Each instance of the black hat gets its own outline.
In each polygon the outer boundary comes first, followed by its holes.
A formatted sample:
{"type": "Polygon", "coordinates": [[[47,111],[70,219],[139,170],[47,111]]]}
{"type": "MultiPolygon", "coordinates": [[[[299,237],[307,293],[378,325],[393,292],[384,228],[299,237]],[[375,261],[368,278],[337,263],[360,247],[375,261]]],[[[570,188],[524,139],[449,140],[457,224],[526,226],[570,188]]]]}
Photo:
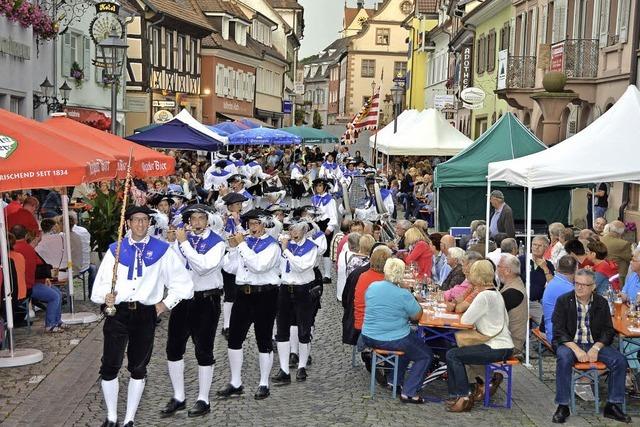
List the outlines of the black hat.
{"type": "Polygon", "coordinates": [[[300,161],[303,161],[304,163],[304,158],[300,155],[296,156],[295,155],[294,162],[295,163],[296,163],[300,161]]]}
{"type": "Polygon", "coordinates": [[[125,219],[128,220],[135,214],[140,213],[146,214],[147,216],[151,217],[151,215],[156,213],[155,211],[146,206],[131,206],[125,210],[125,219]]]}
{"type": "Polygon", "coordinates": [[[244,183],[245,177],[245,176],[241,174],[234,174],[227,178],[227,182],[230,184],[237,181],[243,181],[244,183]]]}
{"type": "Polygon", "coordinates": [[[236,203],[241,203],[247,201],[248,199],[242,194],[234,192],[229,193],[222,197],[222,199],[226,205],[230,205],[236,203]]]}
{"type": "Polygon", "coordinates": [[[263,209],[257,208],[249,211],[241,216],[241,220],[242,220],[246,229],[247,223],[249,220],[256,219],[260,220],[265,227],[269,228],[273,226],[271,219],[271,214],[263,209]]]}
{"type": "Polygon", "coordinates": [[[214,166],[219,168],[223,168],[227,166],[228,165],[228,161],[223,159],[224,160],[219,160],[215,162],[214,166]]]}
{"type": "Polygon", "coordinates": [[[171,205],[175,203],[171,195],[162,193],[157,193],[159,194],[152,195],[150,199],[149,198],[149,202],[152,206],[156,206],[161,202],[165,200],[167,201],[169,205],[171,205]]]}
{"type": "Polygon", "coordinates": [[[168,195],[173,198],[180,198],[185,202],[190,200],[191,199],[184,194],[185,193],[179,192],[169,192],[168,195]]]}
{"type": "Polygon", "coordinates": [[[230,155],[230,158],[233,158],[237,160],[242,160],[243,156],[243,153],[239,152],[235,152],[230,155]]]}
{"type": "Polygon", "coordinates": [[[350,157],[346,159],[345,158],[347,166],[348,165],[351,164],[356,165],[358,162],[353,158],[350,157]]]}
{"type": "Polygon", "coordinates": [[[212,209],[208,206],[203,204],[194,204],[186,208],[182,213],[182,222],[187,223],[193,213],[202,213],[206,214],[213,213],[212,209]]]}
{"type": "Polygon", "coordinates": [[[334,159],[335,161],[336,155],[332,150],[331,152],[329,152],[325,153],[324,157],[325,157],[326,160],[329,155],[331,155],[334,159]]]}
{"type": "Polygon", "coordinates": [[[291,210],[290,209],[287,204],[283,203],[274,203],[266,208],[267,212],[274,213],[280,211],[284,212],[285,214],[289,212],[291,210]]]}
{"type": "Polygon", "coordinates": [[[320,214],[319,209],[316,207],[312,205],[304,205],[306,206],[301,206],[293,210],[292,215],[294,218],[298,218],[302,217],[302,216],[305,211],[311,214],[311,216],[315,216],[320,214]]]}

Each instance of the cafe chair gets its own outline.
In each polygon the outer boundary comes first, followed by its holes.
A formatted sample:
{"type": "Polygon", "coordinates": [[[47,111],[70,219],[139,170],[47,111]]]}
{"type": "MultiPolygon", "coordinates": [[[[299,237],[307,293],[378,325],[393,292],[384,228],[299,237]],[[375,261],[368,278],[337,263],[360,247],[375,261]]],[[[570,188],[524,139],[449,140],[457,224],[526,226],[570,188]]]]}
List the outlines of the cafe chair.
{"type": "Polygon", "coordinates": [[[555,354],[555,353],[551,344],[546,338],[539,328],[535,328],[531,330],[533,334],[536,339],[537,345],[535,350],[538,356],[538,376],[541,382],[543,380],[543,355],[548,352],[548,353],[555,354]]]}
{"type": "Polygon", "coordinates": [[[400,351],[377,349],[373,348],[372,351],[371,374],[370,391],[370,396],[372,400],[374,398],[375,390],[376,378],[375,376],[377,367],[384,370],[393,370],[392,396],[395,400],[397,393],[398,373],[399,361],[399,357],[404,355],[404,352],[400,351]]]}
{"type": "Polygon", "coordinates": [[[484,394],[484,400],[483,405],[484,407],[505,408],[510,409],[512,405],[512,384],[513,374],[512,369],[514,365],[520,364],[519,360],[515,358],[511,358],[505,361],[496,362],[485,365],[484,394]],[[506,380],[506,397],[504,405],[491,403],[490,386],[492,377],[495,372],[502,373],[506,380]]]}
{"type": "Polygon", "coordinates": [[[586,379],[593,385],[594,395],[595,414],[598,415],[600,406],[599,385],[599,376],[607,372],[607,368],[605,364],[601,362],[588,362],[582,363],[578,362],[572,367],[571,390],[571,394],[570,409],[572,414],[576,414],[575,389],[576,384],[582,379],[586,379]]]}

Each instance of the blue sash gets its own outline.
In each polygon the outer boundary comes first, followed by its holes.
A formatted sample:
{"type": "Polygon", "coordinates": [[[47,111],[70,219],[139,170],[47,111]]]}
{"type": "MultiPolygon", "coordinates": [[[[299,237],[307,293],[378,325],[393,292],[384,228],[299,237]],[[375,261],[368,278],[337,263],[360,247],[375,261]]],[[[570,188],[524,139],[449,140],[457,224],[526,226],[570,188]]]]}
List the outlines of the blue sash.
{"type": "Polygon", "coordinates": [[[337,168],[337,164],[335,163],[324,162],[322,165],[325,169],[335,170],[337,168]]]}
{"type": "Polygon", "coordinates": [[[245,241],[251,250],[257,254],[267,248],[272,244],[278,242],[271,236],[267,234],[267,237],[262,239],[251,236],[247,237],[245,241]]]}
{"type": "MultiPolygon", "coordinates": [[[[130,246],[128,238],[123,239],[121,246],[120,253],[119,264],[128,267],[127,280],[133,280],[134,268],[136,268],[136,277],[142,277],[142,264],[148,267],[160,260],[169,247],[169,244],[150,236],[148,244],[136,243],[130,246]]],[[[115,258],[116,247],[117,243],[113,242],[109,247],[112,254],[115,258]]]]}
{"type": "Polygon", "coordinates": [[[246,189],[241,193],[239,193],[245,196],[248,200],[250,200],[254,199],[253,195],[251,195],[246,189]]]}
{"type": "Polygon", "coordinates": [[[231,174],[231,172],[223,169],[224,170],[211,172],[211,175],[217,177],[223,177],[231,174]]]}
{"type": "Polygon", "coordinates": [[[330,194],[326,193],[323,196],[317,195],[312,196],[311,200],[313,205],[316,207],[322,206],[326,206],[333,198],[330,194]]]}
{"type": "Polygon", "coordinates": [[[244,166],[244,162],[240,160],[241,161],[234,161],[233,163],[236,167],[240,167],[244,166]]]}
{"type": "MultiPolygon", "coordinates": [[[[223,240],[219,235],[211,231],[210,231],[208,237],[203,239],[192,233],[187,236],[188,241],[198,254],[205,254],[212,248],[223,240]]],[[[192,270],[187,260],[186,265],[187,270],[192,270]]],[[[178,245],[180,251],[186,260],[186,257],[182,251],[180,245],[178,245]]]]}
{"type": "MultiPolygon", "coordinates": [[[[304,243],[301,245],[296,244],[292,242],[288,242],[287,249],[295,256],[303,256],[312,250],[317,246],[313,241],[306,239],[304,243]]],[[[289,259],[288,261],[287,259],[285,272],[289,273],[291,271],[289,259]]]]}
{"type": "Polygon", "coordinates": [[[234,234],[236,233],[236,226],[235,222],[232,217],[228,217],[224,229],[227,233],[234,234]]]}

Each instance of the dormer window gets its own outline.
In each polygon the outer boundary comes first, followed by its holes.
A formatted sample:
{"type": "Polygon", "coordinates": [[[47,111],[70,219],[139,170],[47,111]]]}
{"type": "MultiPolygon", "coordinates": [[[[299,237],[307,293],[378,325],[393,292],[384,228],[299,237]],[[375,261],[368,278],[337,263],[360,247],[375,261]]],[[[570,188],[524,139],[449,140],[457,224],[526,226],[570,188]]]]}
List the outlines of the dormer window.
{"type": "Polygon", "coordinates": [[[252,26],[252,34],[253,38],[264,45],[271,46],[271,27],[255,19],[252,26]]]}

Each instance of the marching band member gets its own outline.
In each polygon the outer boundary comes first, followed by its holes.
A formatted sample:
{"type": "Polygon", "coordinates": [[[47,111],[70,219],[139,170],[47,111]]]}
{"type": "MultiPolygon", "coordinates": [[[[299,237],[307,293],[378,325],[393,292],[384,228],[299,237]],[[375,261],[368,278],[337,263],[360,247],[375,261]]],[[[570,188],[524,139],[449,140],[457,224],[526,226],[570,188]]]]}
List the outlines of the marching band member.
{"type": "Polygon", "coordinates": [[[260,377],[259,386],[254,396],[256,400],[266,399],[270,394],[269,387],[269,375],[273,363],[272,332],[277,310],[279,276],[280,246],[276,240],[265,232],[265,228],[270,225],[271,220],[263,210],[254,209],[243,216],[250,230],[250,236],[245,238],[244,234],[238,233],[231,238],[229,244],[237,259],[236,281],[238,288],[235,302],[232,309],[228,343],[228,353],[231,375],[230,383],[223,389],[217,392],[218,396],[226,398],[244,393],[241,376],[243,360],[243,344],[250,326],[254,324],[254,330],[259,353],[260,377]]]}
{"type": "Polygon", "coordinates": [[[171,222],[171,207],[174,203],[173,198],[165,194],[157,194],[150,199],[149,204],[156,208],[151,215],[152,218],[150,224],[149,231],[148,229],[149,235],[157,238],[166,242],[167,233],[171,222]]]}
{"type": "Polygon", "coordinates": [[[181,193],[169,193],[174,203],[171,207],[171,217],[172,219],[171,224],[176,227],[182,226],[183,222],[182,216],[182,212],[187,208],[187,203],[190,199],[181,193]]]}
{"type": "Polygon", "coordinates": [[[287,206],[282,204],[273,204],[266,209],[272,217],[273,226],[266,231],[277,240],[279,237],[284,227],[285,216],[289,211],[287,206]]]}
{"type": "Polygon", "coordinates": [[[305,381],[307,377],[306,366],[309,354],[309,344],[311,340],[311,328],[313,320],[313,308],[314,302],[310,292],[315,283],[315,275],[313,269],[317,259],[317,246],[305,236],[308,231],[309,223],[303,220],[290,225],[289,236],[282,236],[280,241],[282,250],[281,275],[281,283],[278,299],[277,330],[276,337],[280,367],[278,374],[271,379],[276,383],[291,384],[291,377],[289,367],[291,350],[290,343],[290,333],[292,324],[296,326],[297,332],[299,357],[296,381],[305,381]],[[291,321],[295,316],[295,322],[291,321]]]}
{"type": "Polygon", "coordinates": [[[228,169],[228,160],[218,160],[215,164],[204,173],[204,190],[208,192],[207,201],[217,198],[217,194],[221,188],[227,187],[227,181],[234,173],[228,169]]]}
{"type": "Polygon", "coordinates": [[[111,289],[115,261],[116,243],[110,245],[99,267],[92,290],[91,299],[94,303],[117,307],[115,316],[105,316],[103,353],[100,371],[102,389],[107,409],[107,418],[102,425],[106,427],[117,426],[117,410],[119,386],[118,375],[126,349],[128,357],[128,370],[131,375],[128,387],[126,415],[124,421],[124,426],[133,426],[135,416],[144,388],[147,369],[152,353],[157,318],[165,311],[173,309],[181,300],[193,298],[193,281],[177,254],[169,248],[169,244],[147,235],[152,210],[145,206],[132,206],[126,210],[125,217],[129,231],[122,241],[117,268],[117,279],[114,293],[111,289]],[[165,286],[168,295],[163,299],[165,286]]]}
{"type": "Polygon", "coordinates": [[[295,160],[293,165],[291,169],[290,181],[291,187],[291,207],[295,208],[300,206],[300,201],[302,197],[305,192],[305,188],[302,182],[305,176],[306,170],[304,166],[304,161],[301,155],[298,155],[295,160]]]}
{"type": "Polygon", "coordinates": [[[185,209],[181,216],[184,224],[188,224],[189,230],[182,228],[169,232],[168,239],[173,248],[183,261],[194,283],[194,298],[181,300],[171,312],[168,328],[168,338],[166,348],[169,374],[174,392],[173,396],[161,412],[163,418],[173,415],[176,411],[186,409],[186,402],[184,384],[184,355],[187,341],[191,337],[194,344],[198,368],[199,393],[196,402],[188,412],[189,417],[201,416],[210,412],[209,393],[213,377],[214,363],[213,351],[215,334],[220,314],[220,298],[223,286],[221,267],[226,247],[225,240],[209,228],[211,209],[204,205],[192,205],[185,209]]]}
{"type": "Polygon", "coordinates": [[[330,257],[330,253],[329,249],[334,230],[338,227],[339,223],[337,217],[337,210],[336,203],[332,195],[327,192],[330,186],[328,179],[318,178],[313,183],[315,194],[311,199],[312,204],[320,211],[320,217],[316,222],[320,229],[325,235],[327,248],[323,254],[323,267],[324,283],[331,283],[331,269],[332,263],[330,257]]]}
{"type": "MultiPolygon", "coordinates": [[[[377,210],[375,191],[375,178],[369,176],[366,180],[367,191],[369,195],[368,199],[364,208],[355,208],[355,219],[374,221],[378,220],[379,214],[377,210]]],[[[385,210],[390,216],[394,211],[395,209],[391,190],[384,188],[380,188],[380,193],[385,210]]]]}
{"type": "Polygon", "coordinates": [[[340,181],[342,177],[342,172],[337,163],[335,163],[335,158],[333,152],[331,152],[326,154],[325,161],[320,168],[319,174],[319,178],[323,178],[331,180],[336,183],[340,181]]]}
{"type": "Polygon", "coordinates": [[[242,171],[245,165],[243,159],[243,152],[235,152],[230,155],[229,160],[235,165],[237,173],[242,173],[242,171]]]}
{"type": "Polygon", "coordinates": [[[241,174],[234,174],[227,179],[229,187],[221,189],[219,196],[214,205],[218,212],[224,212],[225,203],[223,197],[230,192],[234,192],[243,195],[247,199],[243,202],[242,209],[242,213],[246,213],[254,208],[254,198],[245,188],[245,176],[241,174]]]}
{"type": "MultiPolygon", "coordinates": [[[[231,313],[236,294],[236,282],[235,273],[236,267],[232,258],[225,256],[222,273],[224,291],[223,314],[223,323],[222,334],[227,340],[228,338],[231,313]]],[[[248,200],[243,194],[232,192],[227,194],[223,197],[223,201],[226,207],[223,232],[226,240],[238,233],[245,233],[242,225],[240,213],[243,208],[243,203],[248,200]]]]}

